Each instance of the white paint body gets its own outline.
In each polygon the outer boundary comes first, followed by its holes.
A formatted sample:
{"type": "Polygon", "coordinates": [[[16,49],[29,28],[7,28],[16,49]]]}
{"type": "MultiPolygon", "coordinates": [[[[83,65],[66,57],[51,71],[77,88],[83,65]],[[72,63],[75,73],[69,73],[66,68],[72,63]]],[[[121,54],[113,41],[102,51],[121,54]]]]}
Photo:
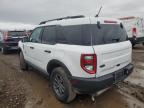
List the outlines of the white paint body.
{"type": "MultiPolygon", "coordinates": [[[[130,63],[131,63],[132,51],[132,47],[130,42],[129,41],[121,42],[110,44],[101,45],[89,46],[74,45],[60,44],[50,45],[38,43],[34,43],[28,42],[22,43],[20,40],[19,45],[19,46],[22,50],[24,54],[24,58],[28,61],[32,63],[41,69],[45,71],[46,74],[47,72],[47,65],[51,59],[52,60],[55,59],[60,61],[66,65],[72,75],[72,76],[76,77],[87,78],[99,77],[116,71],[126,66],[130,63]],[[82,69],[80,64],[81,54],[96,54],[97,56],[97,70],[96,74],[89,74],[82,69]],[[44,50],[50,50],[51,52],[51,54],[45,53],[44,50]],[[106,65],[105,68],[100,68],[101,64],[102,65],[104,64],[106,65]],[[33,50],[30,49],[31,45],[32,46],[36,48],[33,50]],[[119,67],[116,65],[120,64],[120,66],[119,67]]],[[[48,23],[44,25],[40,25],[40,26],[57,25],[64,25],[62,26],[69,25],[89,24],[96,24],[98,20],[102,22],[100,23],[104,23],[104,20],[112,20],[117,21],[118,24],[120,24],[120,21],[115,19],[103,18],[96,18],[92,17],[94,18],[84,18],[72,19],[57,21],[53,21],[48,23]]]]}

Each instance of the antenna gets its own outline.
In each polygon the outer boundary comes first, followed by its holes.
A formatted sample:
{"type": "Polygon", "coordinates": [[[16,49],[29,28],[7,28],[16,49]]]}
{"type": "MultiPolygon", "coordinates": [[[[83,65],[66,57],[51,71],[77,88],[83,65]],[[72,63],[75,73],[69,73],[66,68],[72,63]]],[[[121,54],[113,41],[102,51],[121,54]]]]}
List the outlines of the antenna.
{"type": "Polygon", "coordinates": [[[101,13],[102,6],[101,6],[98,13],[95,17],[99,17],[100,11],[101,13]]]}

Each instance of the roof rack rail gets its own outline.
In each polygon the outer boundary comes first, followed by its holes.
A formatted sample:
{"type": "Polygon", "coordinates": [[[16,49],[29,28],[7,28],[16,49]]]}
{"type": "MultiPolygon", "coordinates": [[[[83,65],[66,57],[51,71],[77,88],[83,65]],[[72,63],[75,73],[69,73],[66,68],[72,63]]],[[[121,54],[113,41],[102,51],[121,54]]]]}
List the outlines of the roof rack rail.
{"type": "Polygon", "coordinates": [[[58,20],[69,19],[82,18],[86,17],[83,15],[79,15],[77,16],[69,16],[60,18],[49,20],[40,22],[40,24],[38,25],[40,25],[44,24],[48,22],[55,21],[57,20],[58,22],[58,20]]]}

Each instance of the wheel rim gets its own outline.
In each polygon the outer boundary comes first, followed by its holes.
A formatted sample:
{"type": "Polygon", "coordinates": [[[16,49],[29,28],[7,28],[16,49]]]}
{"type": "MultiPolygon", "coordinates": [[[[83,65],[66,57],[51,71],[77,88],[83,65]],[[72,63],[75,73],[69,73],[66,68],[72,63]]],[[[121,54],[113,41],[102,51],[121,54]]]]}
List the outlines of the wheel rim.
{"type": "Polygon", "coordinates": [[[57,75],[54,77],[53,88],[54,90],[57,95],[61,97],[62,95],[63,97],[64,93],[65,90],[63,77],[61,75],[57,75]]]}

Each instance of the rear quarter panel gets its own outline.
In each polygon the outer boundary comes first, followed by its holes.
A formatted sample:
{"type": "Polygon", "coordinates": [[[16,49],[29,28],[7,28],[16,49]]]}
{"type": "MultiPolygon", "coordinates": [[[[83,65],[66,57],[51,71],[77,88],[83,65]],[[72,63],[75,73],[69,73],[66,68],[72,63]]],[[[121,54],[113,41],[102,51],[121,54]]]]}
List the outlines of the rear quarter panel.
{"type": "Polygon", "coordinates": [[[93,50],[92,46],[86,46],[70,45],[59,44],[55,45],[55,47],[53,53],[54,51],[54,53],[52,57],[51,56],[51,60],[54,59],[58,60],[65,64],[66,66],[69,70],[72,75],[73,76],[77,77],[81,77],[88,78],[95,77],[95,74],[92,75],[85,72],[81,67],[80,61],[81,57],[81,54],[94,54],[94,50],[93,50]]]}

